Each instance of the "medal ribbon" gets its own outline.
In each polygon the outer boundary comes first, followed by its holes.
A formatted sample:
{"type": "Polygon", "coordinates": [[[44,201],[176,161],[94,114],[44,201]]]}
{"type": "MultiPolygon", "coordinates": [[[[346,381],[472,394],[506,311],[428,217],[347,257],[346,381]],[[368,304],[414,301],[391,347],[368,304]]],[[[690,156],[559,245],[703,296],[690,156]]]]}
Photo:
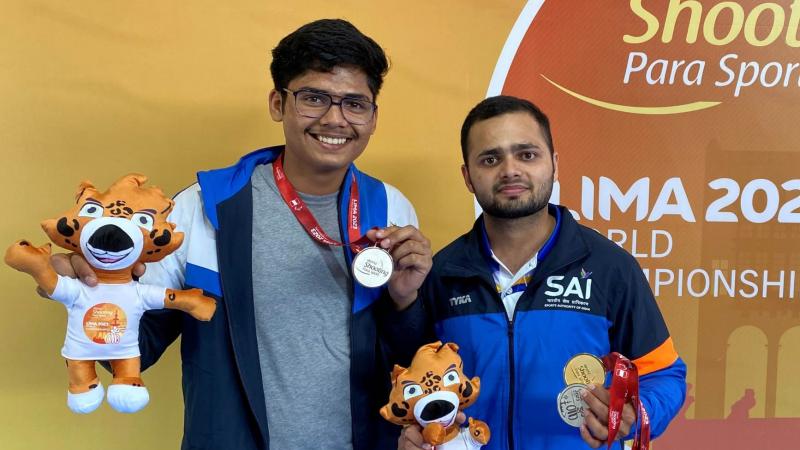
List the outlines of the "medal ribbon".
{"type": "Polygon", "coordinates": [[[640,410],[641,433],[637,430],[633,444],[632,450],[648,450],[650,441],[650,422],[649,417],[643,405],[640,401],[640,405],[639,412],[640,410]]]}
{"type": "Polygon", "coordinates": [[[620,428],[622,417],[622,411],[626,402],[631,401],[639,416],[641,433],[639,429],[635,429],[635,436],[632,450],[649,450],[650,434],[650,420],[639,397],[639,381],[637,368],[629,359],[615,351],[601,358],[606,369],[612,372],[611,386],[609,392],[610,396],[608,422],[608,433],[607,448],[610,448],[620,428]]]}
{"type": "Polygon", "coordinates": [[[347,246],[357,253],[364,247],[372,243],[366,236],[360,236],[360,210],[358,185],[354,173],[352,178],[348,208],[347,230],[350,244],[345,244],[337,241],[332,238],[324,231],[307,206],[286,176],[283,167],[283,153],[273,162],[273,173],[276,184],[283,200],[312,239],[320,243],[333,246],[347,246]]]}

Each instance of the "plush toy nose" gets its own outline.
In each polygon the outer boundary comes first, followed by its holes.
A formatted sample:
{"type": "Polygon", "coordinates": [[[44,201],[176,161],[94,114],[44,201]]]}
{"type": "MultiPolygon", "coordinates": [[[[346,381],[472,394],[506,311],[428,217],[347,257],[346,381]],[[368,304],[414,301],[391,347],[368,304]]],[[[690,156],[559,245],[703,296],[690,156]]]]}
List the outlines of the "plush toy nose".
{"type": "Polygon", "coordinates": [[[452,403],[445,400],[434,400],[427,404],[424,408],[420,416],[423,420],[432,421],[443,417],[452,412],[455,407],[452,403]]]}
{"type": "Polygon", "coordinates": [[[102,226],[96,230],[88,240],[89,245],[96,249],[111,252],[117,252],[129,249],[134,246],[133,240],[119,227],[111,224],[107,224],[102,226]]]}

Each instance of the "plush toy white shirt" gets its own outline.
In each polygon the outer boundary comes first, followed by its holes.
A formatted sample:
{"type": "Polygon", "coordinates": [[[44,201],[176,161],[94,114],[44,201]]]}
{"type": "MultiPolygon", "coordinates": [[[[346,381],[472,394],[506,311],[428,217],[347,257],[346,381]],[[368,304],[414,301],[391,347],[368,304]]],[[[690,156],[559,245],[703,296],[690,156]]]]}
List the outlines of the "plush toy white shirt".
{"type": "Polygon", "coordinates": [[[75,279],[59,276],[57,284],[51,298],[64,304],[68,311],[68,322],[66,339],[61,352],[63,357],[74,360],[104,360],[130,358],[140,356],[138,336],[140,318],[146,310],[163,308],[166,288],[132,282],[121,284],[100,284],[94,287],[90,287],[75,279]]]}

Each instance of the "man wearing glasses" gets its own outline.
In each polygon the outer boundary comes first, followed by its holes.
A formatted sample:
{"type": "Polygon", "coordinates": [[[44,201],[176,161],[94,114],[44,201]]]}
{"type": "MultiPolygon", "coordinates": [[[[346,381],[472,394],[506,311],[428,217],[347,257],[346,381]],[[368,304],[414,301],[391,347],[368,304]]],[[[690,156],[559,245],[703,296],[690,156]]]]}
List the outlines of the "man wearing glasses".
{"type": "MultiPolygon", "coordinates": [[[[217,299],[217,312],[211,322],[201,323],[184,315],[161,312],[143,317],[140,338],[143,369],[156,362],[165,349],[181,334],[185,411],[183,449],[395,449],[398,430],[381,419],[377,412],[388,394],[390,362],[402,362],[416,350],[390,347],[380,331],[403,325],[405,307],[412,303],[432,264],[429,241],[418,232],[416,214],[407,199],[396,189],[357,170],[352,162],[364,151],[377,123],[376,99],[388,66],[383,49],[344,20],[321,20],[305,25],[284,38],[273,51],[271,71],[275,87],[269,94],[269,115],[283,126],[285,144],[247,154],[235,166],[198,173],[198,182],[176,196],[176,207],[170,218],[186,236],[182,248],[159,264],[149,265],[141,281],[174,287],[198,287],[217,299]],[[371,284],[353,281],[355,255],[372,244],[387,250],[393,259],[394,273],[383,287],[366,287],[371,284]]],[[[71,263],[82,280],[92,285],[92,275],[84,261],[76,260],[71,263]]]]}

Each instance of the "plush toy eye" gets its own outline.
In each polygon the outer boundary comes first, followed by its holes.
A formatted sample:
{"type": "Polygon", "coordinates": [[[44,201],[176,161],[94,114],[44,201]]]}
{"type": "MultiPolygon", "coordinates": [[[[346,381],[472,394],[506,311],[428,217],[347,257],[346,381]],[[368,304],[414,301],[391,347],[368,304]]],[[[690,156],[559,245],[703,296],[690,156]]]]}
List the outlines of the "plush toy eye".
{"type": "Polygon", "coordinates": [[[404,397],[404,400],[408,400],[415,397],[419,396],[423,394],[423,392],[420,386],[416,384],[412,384],[404,387],[403,393],[404,397]]]}
{"type": "Polygon", "coordinates": [[[95,218],[102,217],[104,210],[102,206],[96,203],[89,202],[83,205],[78,214],[79,217],[90,217],[95,218]]]}
{"type": "Polygon", "coordinates": [[[150,231],[152,230],[154,223],[154,218],[150,214],[138,212],[140,213],[134,213],[130,220],[136,225],[150,231]]]}
{"type": "Polygon", "coordinates": [[[443,380],[443,384],[444,386],[448,386],[460,383],[460,379],[456,371],[452,370],[444,374],[443,380]]]}

